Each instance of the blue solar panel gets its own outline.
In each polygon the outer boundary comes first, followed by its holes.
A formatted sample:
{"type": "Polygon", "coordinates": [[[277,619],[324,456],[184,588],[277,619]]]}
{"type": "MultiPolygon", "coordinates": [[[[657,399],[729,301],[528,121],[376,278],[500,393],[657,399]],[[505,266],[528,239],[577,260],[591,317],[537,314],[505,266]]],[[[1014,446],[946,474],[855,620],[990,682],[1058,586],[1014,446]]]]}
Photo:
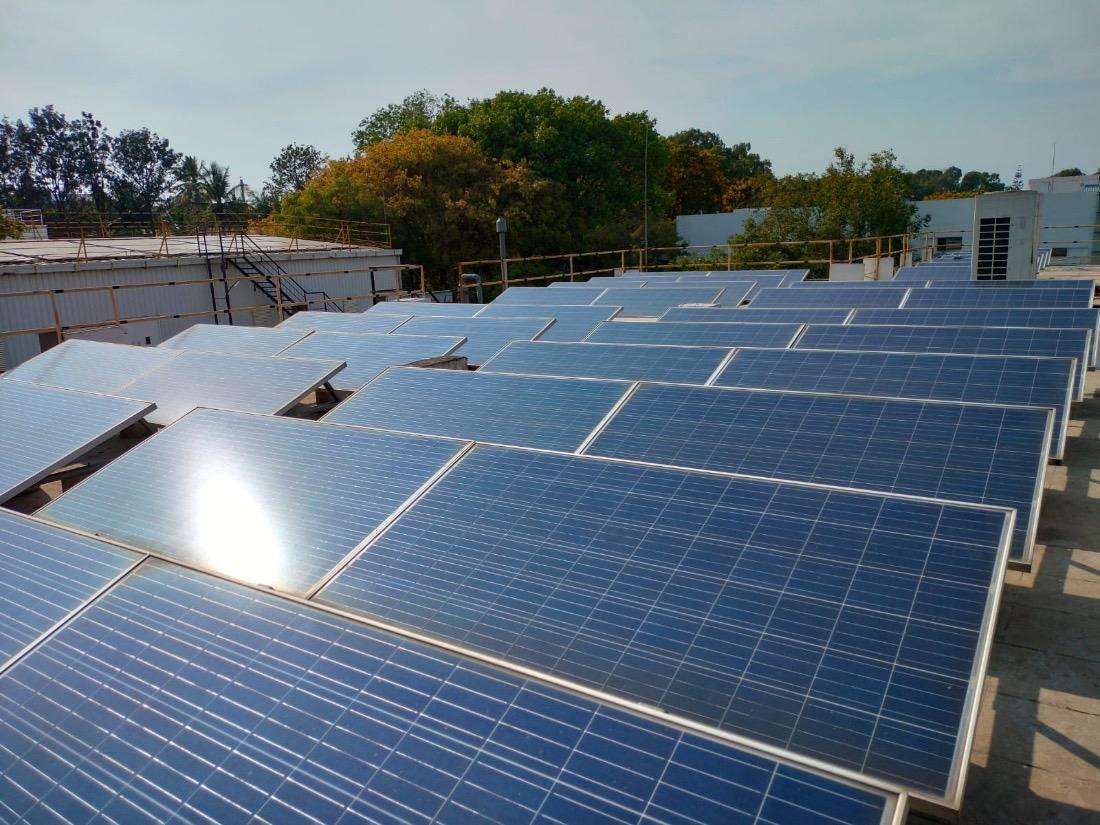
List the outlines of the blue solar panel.
{"type": "Polygon", "coordinates": [[[601,295],[606,291],[603,287],[589,287],[582,285],[578,285],[566,290],[552,290],[545,287],[511,287],[506,290],[492,302],[493,305],[508,304],[533,305],[590,305],[601,295]]]}
{"type": "Polygon", "coordinates": [[[970,266],[968,264],[960,267],[946,266],[936,266],[924,265],[917,267],[900,267],[894,275],[895,280],[907,282],[911,281],[919,283],[931,280],[936,281],[969,281],[972,277],[970,266]]]}
{"type": "Polygon", "coordinates": [[[805,281],[809,277],[809,272],[808,268],[803,270],[788,270],[783,282],[782,286],[791,286],[805,281]]]}
{"type": "Polygon", "coordinates": [[[487,318],[483,317],[461,318],[415,317],[397,329],[398,334],[464,337],[468,340],[454,354],[466,356],[470,365],[479,365],[485,362],[513,340],[531,340],[537,337],[551,325],[551,317],[535,318],[487,318]]]}
{"type": "Polygon", "coordinates": [[[598,343],[649,344],[732,347],[745,346],[770,346],[785,347],[791,344],[801,329],[800,324],[716,323],[672,322],[627,322],[615,321],[602,324],[585,340],[598,343]]]}
{"type": "Polygon", "coordinates": [[[302,605],[150,560],[7,673],[0,683],[0,719],[5,731],[0,777],[0,818],[10,821],[361,823],[397,822],[775,823],[779,825],[881,825],[897,809],[897,797],[833,779],[514,675],[302,605]]]}
{"type": "Polygon", "coordinates": [[[911,290],[909,297],[903,306],[907,308],[948,307],[1049,308],[1066,307],[1088,308],[1092,306],[1092,292],[1090,288],[1046,289],[983,288],[967,286],[963,287],[933,287],[911,290]]]}
{"type": "Polygon", "coordinates": [[[310,333],[309,328],[273,328],[232,325],[196,324],[160,344],[159,347],[169,349],[187,349],[229,354],[254,355],[275,355],[310,333]]]}
{"type": "Polygon", "coordinates": [[[837,288],[862,290],[887,289],[910,289],[912,284],[896,283],[891,280],[855,280],[849,281],[841,280],[811,279],[802,281],[789,285],[792,288],[827,289],[837,288]]]}
{"type": "MultiPolygon", "coordinates": [[[[391,332],[411,317],[414,313],[411,309],[401,314],[389,312],[357,313],[345,313],[314,311],[305,311],[296,313],[279,324],[278,329],[296,329],[306,331],[322,331],[361,334],[375,333],[380,334],[391,332]]],[[[454,304],[452,306],[466,307],[472,305],[454,304]]]]}
{"type": "Polygon", "coordinates": [[[1095,290],[1095,281],[1091,279],[1068,279],[1058,278],[1042,279],[1027,279],[990,280],[986,279],[977,280],[966,286],[1003,289],[1024,288],[1090,290],[1095,290]]]}
{"type": "Polygon", "coordinates": [[[478,371],[629,380],[655,381],[704,385],[731,353],[731,349],[676,346],[581,343],[553,344],[540,342],[514,342],[478,371]]]}
{"type": "MultiPolygon", "coordinates": [[[[592,302],[596,305],[616,305],[622,307],[622,315],[640,317],[658,317],[669,308],[683,304],[712,304],[727,300],[722,286],[703,286],[699,287],[685,286],[653,287],[648,284],[640,289],[625,288],[607,290],[592,302]]],[[[740,302],[742,296],[747,290],[739,290],[735,284],[728,300],[735,305],[740,302]]]]}
{"type": "Polygon", "coordinates": [[[908,293],[901,289],[884,289],[871,287],[859,288],[830,289],[826,287],[812,288],[788,288],[762,290],[753,298],[751,306],[755,308],[825,307],[899,307],[908,293]]]}
{"type": "Polygon", "coordinates": [[[339,359],[347,363],[329,382],[336,390],[355,392],[389,367],[409,364],[421,360],[445,356],[457,350],[466,340],[461,337],[393,334],[346,334],[322,331],[314,333],[285,351],[284,355],[303,358],[339,359]]]}
{"type": "Polygon", "coordinates": [[[11,379],[83,391],[115,394],[137,377],[145,374],[179,357],[180,351],[122,344],[80,340],[69,340],[38,355],[0,376],[0,381],[11,379]]]}
{"type": "Polygon", "coordinates": [[[6,666],[10,659],[48,631],[134,565],[141,557],[133,552],[37,522],[30,518],[0,509],[0,667],[6,666]]]}
{"type": "Polygon", "coordinates": [[[462,449],[460,442],[341,427],[316,422],[199,409],[131,450],[36,512],[36,517],[62,526],[80,529],[240,579],[291,592],[305,593],[462,449]]]}
{"type": "Polygon", "coordinates": [[[587,454],[687,467],[827,484],[1015,508],[1017,514],[1010,559],[1030,565],[1039,512],[1039,500],[1053,426],[1053,411],[1045,408],[974,405],[944,402],[828,396],[767,390],[739,390],[642,384],[585,450],[587,454]]]}
{"type": "Polygon", "coordinates": [[[1007,549],[1010,511],[529,451],[477,447],[318,594],[326,601],[497,655],[871,776],[893,780],[935,797],[945,794],[968,757],[961,746],[983,682],[982,640],[991,632],[1007,549]]]}
{"type": "Polygon", "coordinates": [[[593,287],[612,288],[641,288],[646,282],[640,279],[626,279],[615,276],[596,276],[583,281],[560,281],[552,282],[548,287],[564,287],[571,288],[580,287],[589,288],[593,287]]]}
{"type": "Polygon", "coordinates": [[[1051,457],[1062,458],[1077,362],[1069,358],[1036,358],[1032,357],[807,350],[776,350],[741,348],[713,383],[719,386],[824,392],[889,397],[1048,407],[1056,411],[1051,457]]]}
{"type": "Polygon", "coordinates": [[[1049,356],[1076,358],[1077,372],[1074,394],[1077,401],[1082,399],[1089,352],[1091,348],[1090,336],[1087,330],[983,327],[934,327],[928,326],[808,325],[794,346],[800,349],[871,350],[901,352],[945,352],[969,354],[1049,356]]]}
{"type": "Polygon", "coordinates": [[[595,307],[589,306],[530,306],[511,304],[488,304],[478,317],[528,317],[551,318],[555,321],[552,326],[539,336],[539,341],[582,341],[601,322],[615,317],[620,312],[620,307],[606,306],[595,307]]]}
{"type": "Polygon", "coordinates": [[[966,326],[999,326],[1053,328],[1085,328],[1091,332],[1091,349],[1089,364],[1095,366],[1098,343],[1100,339],[1100,310],[1088,308],[1045,309],[949,308],[925,308],[888,310],[870,309],[857,310],[849,322],[857,324],[966,326]]]}
{"type": "Polygon", "coordinates": [[[396,368],[385,373],[339,405],[323,419],[328,422],[568,451],[576,450],[622,398],[628,387],[624,383],[561,378],[519,376],[463,371],[396,368]]]}
{"type": "Polygon", "coordinates": [[[755,309],[751,307],[735,308],[707,308],[677,307],[669,310],[661,317],[660,321],[705,322],[776,323],[846,323],[854,310],[846,308],[823,308],[755,309]]]}
{"type": "Polygon", "coordinates": [[[477,314],[485,305],[480,304],[449,302],[425,301],[382,301],[372,306],[367,312],[372,316],[380,314],[393,314],[401,316],[454,317],[470,317],[477,314]]]}

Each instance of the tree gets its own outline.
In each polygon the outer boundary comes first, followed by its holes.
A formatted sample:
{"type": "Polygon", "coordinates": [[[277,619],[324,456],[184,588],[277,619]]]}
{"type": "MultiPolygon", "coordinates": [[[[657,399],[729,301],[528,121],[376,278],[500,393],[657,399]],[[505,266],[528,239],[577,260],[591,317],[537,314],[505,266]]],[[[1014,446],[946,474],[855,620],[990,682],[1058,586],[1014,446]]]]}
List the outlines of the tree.
{"type": "Polygon", "coordinates": [[[407,96],[400,104],[391,104],[382,108],[360,121],[358,128],[351,135],[357,150],[361,152],[374,143],[387,139],[401,132],[417,129],[430,129],[438,117],[456,105],[456,101],[448,94],[436,95],[424,88],[407,96]]]}
{"type": "Polygon", "coordinates": [[[264,197],[280,200],[288,194],[301,190],[312,175],[323,166],[327,159],[319,150],[310,145],[302,145],[291,143],[283,148],[270,164],[272,178],[264,185],[264,197]]]}
{"type": "Polygon", "coordinates": [[[1022,166],[1018,165],[1014,174],[1012,183],[1007,188],[1008,190],[1015,191],[1021,191],[1023,188],[1023,183],[1022,166]]]}
{"type": "Polygon", "coordinates": [[[946,192],[955,192],[959,190],[963,172],[959,167],[950,166],[945,169],[920,169],[909,173],[910,197],[916,200],[924,199],[931,195],[946,192]]]}
{"type": "Polygon", "coordinates": [[[230,177],[230,171],[228,166],[223,166],[215,162],[211,162],[206,170],[202,180],[202,190],[207,200],[213,207],[215,214],[221,213],[232,196],[233,186],[230,177]]]}
{"type": "Polygon", "coordinates": [[[95,211],[104,212],[108,209],[107,184],[107,171],[111,153],[112,141],[100,121],[88,112],[82,112],[81,118],[69,122],[71,162],[75,170],[75,176],[80,185],[89,192],[95,211]]]}
{"type": "Polygon", "coordinates": [[[711,213],[721,211],[723,198],[729,184],[722,168],[722,161],[719,153],[713,149],[698,147],[670,140],[668,166],[666,172],[666,185],[672,194],[675,214],[711,213]]]}
{"type": "Polygon", "coordinates": [[[975,171],[968,171],[961,179],[957,191],[966,192],[983,192],[1002,191],[1006,188],[1005,184],[1001,181],[998,173],[991,173],[975,171]]]}
{"type": "Polygon", "coordinates": [[[715,153],[720,159],[723,173],[730,182],[747,178],[772,176],[771,161],[763,158],[758,154],[751,152],[751,144],[746,142],[727,146],[719,135],[714,132],[693,128],[674,133],[668,138],[672,142],[702,150],[709,150],[715,153]]]}
{"type": "Polygon", "coordinates": [[[1085,174],[1079,167],[1072,167],[1070,168],[1062,169],[1053,176],[1056,177],[1062,177],[1081,176],[1085,174]]]}
{"type": "Polygon", "coordinates": [[[169,141],[145,128],[122,131],[113,143],[108,178],[110,190],[118,208],[123,212],[151,213],[157,205],[171,189],[173,184],[173,171],[179,162],[181,155],[170,148],[169,141]]]}
{"type": "Polygon", "coordinates": [[[204,203],[206,198],[203,183],[207,173],[206,164],[194,156],[187,155],[182,158],[175,172],[178,188],[178,197],[185,204],[197,204],[204,203]]]}

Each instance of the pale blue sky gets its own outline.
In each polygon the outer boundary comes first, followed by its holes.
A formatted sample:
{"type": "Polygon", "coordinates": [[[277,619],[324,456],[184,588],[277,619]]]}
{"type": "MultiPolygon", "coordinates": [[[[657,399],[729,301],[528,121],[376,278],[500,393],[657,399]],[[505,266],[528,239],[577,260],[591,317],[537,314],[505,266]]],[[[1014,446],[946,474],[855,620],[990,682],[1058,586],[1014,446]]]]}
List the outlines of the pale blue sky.
{"type": "Polygon", "coordinates": [[[860,155],[891,146],[908,168],[955,166],[999,172],[1007,181],[1020,163],[1027,178],[1049,173],[1052,141],[1057,141],[1057,167],[1079,166],[1091,173],[1100,165],[1100,0],[905,0],[773,0],[710,2],[429,2],[422,0],[376,3],[339,0],[246,2],[86,0],[5,0],[0,17],[0,114],[19,118],[32,106],[52,103],[71,117],[90,109],[113,131],[145,125],[170,139],[177,150],[224,163],[254,186],[266,178],[271,157],[289,141],[312,143],[333,156],[351,152],[350,133],[363,116],[422,87],[464,98],[488,96],[503,88],[531,90],[548,85],[563,94],[598,97],[614,112],[648,109],[664,135],[691,126],[718,132],[728,142],[747,141],[772,160],[777,173],[822,170],[834,145],[843,144],[860,155]]]}

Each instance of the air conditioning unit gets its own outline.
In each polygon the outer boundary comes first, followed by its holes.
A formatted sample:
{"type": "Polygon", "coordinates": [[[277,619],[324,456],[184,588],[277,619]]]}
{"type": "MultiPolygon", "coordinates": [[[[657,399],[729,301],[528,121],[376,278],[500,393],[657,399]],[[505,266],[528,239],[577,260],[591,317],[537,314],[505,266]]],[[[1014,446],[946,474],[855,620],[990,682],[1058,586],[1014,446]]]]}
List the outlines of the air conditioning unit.
{"type": "Polygon", "coordinates": [[[977,280],[1009,280],[1034,279],[1037,270],[1036,255],[1038,250],[1040,193],[1035,191],[1008,191],[980,195],[976,198],[974,214],[971,278],[977,280]]]}

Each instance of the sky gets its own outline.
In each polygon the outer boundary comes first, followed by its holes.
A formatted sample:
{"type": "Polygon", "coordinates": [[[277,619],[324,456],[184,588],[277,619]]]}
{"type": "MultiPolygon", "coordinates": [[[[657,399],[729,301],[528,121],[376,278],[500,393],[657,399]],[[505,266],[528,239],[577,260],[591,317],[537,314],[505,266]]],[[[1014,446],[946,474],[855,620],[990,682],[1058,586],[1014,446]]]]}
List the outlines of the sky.
{"type": "Polygon", "coordinates": [[[1078,166],[1090,173],[1100,168],[1100,0],[908,0],[772,0],[708,2],[635,0],[438,2],[407,0],[386,3],[340,0],[230,0],[221,2],[5,0],[0,29],[0,115],[22,118],[30,107],[51,104],[71,117],[91,110],[112,133],[144,126],[169,139],[176,150],[225,165],[258,189],[278,149],[292,142],[313,144],[334,158],[352,152],[351,133],[364,116],[421,88],[459,98],[487,97],[502,89],[554,88],[559,94],[597,97],[614,113],[647,110],[665,135],[691,126],[716,132],[729,143],[746,141],[771,161],[777,174],[822,171],[838,144],[861,156],[890,147],[908,169],[955,167],[998,172],[1007,182],[1021,165],[1025,178],[1050,174],[1053,143],[1057,142],[1056,168],[1078,166]]]}

